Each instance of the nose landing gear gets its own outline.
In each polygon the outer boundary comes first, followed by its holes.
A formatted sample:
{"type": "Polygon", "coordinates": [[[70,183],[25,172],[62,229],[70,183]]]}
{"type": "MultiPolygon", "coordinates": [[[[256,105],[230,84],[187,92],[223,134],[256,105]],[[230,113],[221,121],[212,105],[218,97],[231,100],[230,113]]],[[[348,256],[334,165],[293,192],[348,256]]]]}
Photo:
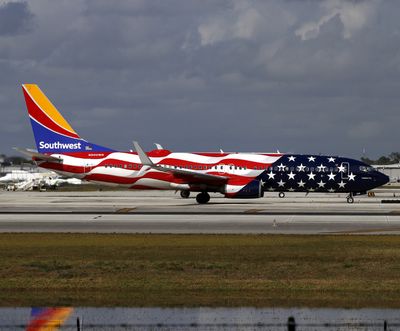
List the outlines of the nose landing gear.
{"type": "Polygon", "coordinates": [[[197,203],[202,204],[206,204],[210,199],[210,195],[206,192],[203,192],[199,193],[196,197],[196,199],[197,203]]]}
{"type": "Polygon", "coordinates": [[[350,192],[346,199],[347,199],[347,203],[351,204],[354,203],[353,193],[351,192],[350,192]]]}

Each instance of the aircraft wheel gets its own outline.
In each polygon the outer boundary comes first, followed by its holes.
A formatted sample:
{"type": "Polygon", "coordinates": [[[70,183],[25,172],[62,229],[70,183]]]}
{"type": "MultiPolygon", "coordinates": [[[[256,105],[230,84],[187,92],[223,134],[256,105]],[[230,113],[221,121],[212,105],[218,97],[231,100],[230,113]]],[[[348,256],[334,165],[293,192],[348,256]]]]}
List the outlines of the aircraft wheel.
{"type": "Polygon", "coordinates": [[[354,198],[352,196],[348,196],[347,199],[347,203],[351,204],[354,203],[354,198]]]}
{"type": "Polygon", "coordinates": [[[206,204],[210,199],[210,195],[206,192],[201,192],[203,193],[199,193],[196,197],[196,199],[197,203],[202,204],[206,204]]]}
{"type": "Polygon", "coordinates": [[[278,198],[284,198],[285,197],[285,193],[283,192],[279,192],[278,196],[280,197],[278,198]]]}
{"type": "Polygon", "coordinates": [[[181,192],[180,190],[180,196],[185,199],[189,198],[190,194],[190,191],[186,190],[182,190],[181,192]]]}

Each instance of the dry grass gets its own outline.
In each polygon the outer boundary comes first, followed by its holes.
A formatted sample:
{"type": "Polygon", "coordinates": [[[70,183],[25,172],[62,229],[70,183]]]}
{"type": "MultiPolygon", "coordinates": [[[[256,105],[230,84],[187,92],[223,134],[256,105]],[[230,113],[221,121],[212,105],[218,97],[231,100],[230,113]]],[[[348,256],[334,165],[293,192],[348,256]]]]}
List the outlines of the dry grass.
{"type": "Polygon", "coordinates": [[[292,236],[270,235],[164,235],[36,234],[0,234],[0,306],[61,305],[84,306],[271,306],[348,307],[400,307],[400,236],[292,236]]]}

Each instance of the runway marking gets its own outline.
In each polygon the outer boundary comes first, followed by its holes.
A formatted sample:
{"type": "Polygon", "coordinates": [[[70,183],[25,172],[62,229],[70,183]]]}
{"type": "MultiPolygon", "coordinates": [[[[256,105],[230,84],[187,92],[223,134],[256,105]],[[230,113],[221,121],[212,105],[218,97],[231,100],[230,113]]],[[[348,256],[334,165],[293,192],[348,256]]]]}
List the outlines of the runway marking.
{"type": "Polygon", "coordinates": [[[134,208],[122,208],[115,211],[115,213],[120,213],[122,214],[131,212],[131,211],[136,209],[136,207],[132,207],[134,208]]]}
{"type": "Polygon", "coordinates": [[[244,213],[253,214],[255,214],[261,211],[263,211],[263,209],[248,209],[250,210],[245,210],[244,213]]]}

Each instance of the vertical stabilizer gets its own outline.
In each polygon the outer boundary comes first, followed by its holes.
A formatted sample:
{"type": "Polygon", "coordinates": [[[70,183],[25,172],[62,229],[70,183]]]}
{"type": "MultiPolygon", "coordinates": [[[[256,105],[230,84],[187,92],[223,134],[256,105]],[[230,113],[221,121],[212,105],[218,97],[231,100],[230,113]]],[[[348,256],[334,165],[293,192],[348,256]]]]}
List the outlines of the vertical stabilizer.
{"type": "Polygon", "coordinates": [[[80,137],[67,121],[64,118],[37,85],[33,84],[23,84],[22,87],[36,143],[37,148],[40,153],[63,153],[92,151],[97,152],[113,151],[110,149],[90,143],[80,137]]]}

